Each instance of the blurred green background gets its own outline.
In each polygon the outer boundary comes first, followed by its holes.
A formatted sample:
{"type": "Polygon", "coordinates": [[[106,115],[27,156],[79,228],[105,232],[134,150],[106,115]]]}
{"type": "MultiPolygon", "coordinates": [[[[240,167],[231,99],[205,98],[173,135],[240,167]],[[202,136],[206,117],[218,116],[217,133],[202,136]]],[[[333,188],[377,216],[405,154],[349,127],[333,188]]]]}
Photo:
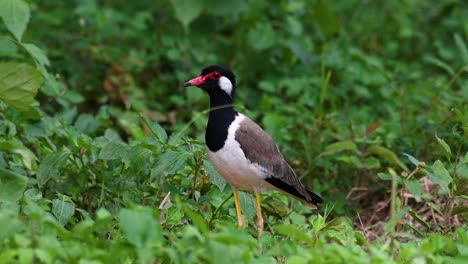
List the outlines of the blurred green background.
{"type": "MultiPolygon", "coordinates": [[[[27,217],[38,214],[40,224],[48,223],[44,212],[52,213],[64,227],[71,228],[94,217],[108,223],[94,226],[100,232],[118,232],[114,219],[120,218],[123,231],[115,237],[132,234],[132,221],[142,217],[157,226],[150,208],[117,214],[121,208],[140,206],[157,208],[167,193],[177,196],[190,208],[172,206],[167,210],[161,231],[169,242],[185,243],[184,215],[189,215],[203,234],[203,226],[192,210],[209,220],[206,229],[224,229],[234,215],[230,203],[222,203],[230,194],[205,160],[203,141],[207,118],[208,98],[200,89],[181,87],[184,81],[198,75],[203,67],[214,63],[229,66],[237,76],[236,108],[257,122],[272,135],[287,159],[307,186],[324,197],[326,203],[321,212],[327,220],[344,215],[354,219],[354,226],[368,235],[367,228],[380,226],[380,221],[389,221],[385,231],[393,230],[400,218],[408,220],[398,228],[423,237],[424,232],[447,232],[466,222],[468,180],[468,0],[327,1],[323,0],[237,1],[186,1],[54,0],[26,1],[0,0],[0,13],[5,23],[0,25],[0,61],[4,70],[16,62],[24,62],[35,67],[42,80],[36,103],[26,109],[14,105],[5,94],[0,93],[0,170],[15,179],[4,190],[17,189],[12,201],[19,201],[27,217]],[[69,208],[68,215],[59,214],[61,207],[69,208]],[[30,14],[14,18],[28,8],[30,14]],[[31,203],[43,209],[30,209],[31,203]],[[357,218],[361,212],[364,222],[357,218]]],[[[275,226],[281,223],[303,225],[306,220],[291,211],[291,201],[278,193],[263,194],[265,214],[272,225],[266,229],[273,234],[270,247],[277,237],[291,233],[275,226]]],[[[358,234],[345,238],[334,237],[337,233],[326,233],[322,241],[351,239],[355,244],[358,234]]],[[[246,195],[245,206],[251,221],[254,207],[246,195]]],[[[297,205],[294,210],[306,215],[311,213],[297,205]]],[[[317,227],[320,215],[306,225],[317,227]]],[[[17,209],[15,224],[24,220],[17,209]]],[[[346,225],[338,234],[349,236],[346,225]]],[[[237,235],[235,227],[228,225],[229,231],[237,235]]],[[[142,261],[147,257],[133,251],[142,261]]],[[[374,239],[384,232],[374,231],[374,239]]],[[[125,243],[112,248],[117,252],[125,243]]]]}

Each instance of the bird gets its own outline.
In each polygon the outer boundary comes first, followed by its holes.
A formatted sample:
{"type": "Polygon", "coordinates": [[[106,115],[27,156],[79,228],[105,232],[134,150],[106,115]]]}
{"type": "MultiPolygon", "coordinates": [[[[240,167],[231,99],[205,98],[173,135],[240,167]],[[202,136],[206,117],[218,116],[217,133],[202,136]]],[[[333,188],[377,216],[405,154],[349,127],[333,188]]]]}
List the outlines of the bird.
{"type": "Polygon", "coordinates": [[[276,190],[291,196],[300,201],[307,207],[315,208],[324,201],[320,196],[306,189],[295,172],[287,162],[270,135],[257,124],[245,115],[236,111],[233,105],[236,88],[236,76],[229,68],[219,65],[211,65],[202,69],[200,75],[183,83],[183,87],[195,86],[202,89],[209,95],[210,107],[208,122],[205,134],[205,143],[207,151],[208,159],[216,170],[231,186],[233,194],[238,227],[242,227],[244,223],[239,201],[238,190],[242,190],[254,192],[256,200],[256,227],[259,235],[263,234],[263,227],[264,223],[261,210],[261,200],[260,193],[267,190],[276,190]]]}

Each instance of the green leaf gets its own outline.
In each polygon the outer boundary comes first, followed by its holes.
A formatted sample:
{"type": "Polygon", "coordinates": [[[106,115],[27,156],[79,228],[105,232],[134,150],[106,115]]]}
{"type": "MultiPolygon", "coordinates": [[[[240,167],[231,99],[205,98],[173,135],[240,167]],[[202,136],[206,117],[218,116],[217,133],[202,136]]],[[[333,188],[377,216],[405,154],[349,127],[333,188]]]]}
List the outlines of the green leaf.
{"type": "Polygon", "coordinates": [[[412,156],[406,153],[403,153],[403,155],[407,156],[411,163],[415,165],[416,166],[418,166],[420,162],[415,158],[412,156]]]}
{"type": "Polygon", "coordinates": [[[4,102],[11,107],[21,111],[26,111],[33,102],[42,82],[42,78],[41,73],[31,66],[27,64],[21,63],[8,62],[6,63],[0,63],[0,100],[4,102]]]}
{"type": "Polygon", "coordinates": [[[178,205],[183,207],[182,208],[182,209],[186,215],[190,218],[193,224],[199,229],[202,234],[207,234],[209,230],[208,231],[208,226],[205,219],[197,212],[194,211],[180,201],[177,201],[178,205]]]}
{"type": "Polygon", "coordinates": [[[174,10],[176,19],[184,26],[184,28],[188,29],[189,24],[200,15],[203,8],[203,2],[201,1],[192,1],[176,0],[172,0],[170,1],[174,10]]]}
{"type": "Polygon", "coordinates": [[[25,31],[30,18],[30,10],[28,4],[22,0],[0,0],[0,16],[2,17],[5,24],[8,30],[14,35],[17,40],[21,42],[21,39],[24,32],[25,31]]]}
{"type": "Polygon", "coordinates": [[[0,202],[16,202],[22,197],[23,193],[27,186],[28,178],[24,176],[3,168],[0,168],[0,202]]]}
{"type": "Polygon", "coordinates": [[[191,154],[187,152],[177,151],[172,150],[168,150],[158,156],[155,162],[154,173],[158,174],[162,173],[173,174],[177,172],[184,167],[185,167],[187,159],[191,157],[191,154]]]}
{"type": "Polygon", "coordinates": [[[32,165],[34,160],[37,160],[37,158],[33,152],[26,147],[20,142],[16,140],[11,140],[7,142],[0,142],[0,151],[3,151],[20,155],[25,166],[28,170],[32,170],[32,165]]]}
{"type": "Polygon", "coordinates": [[[442,139],[436,136],[437,142],[438,140],[439,145],[442,149],[448,161],[449,160],[450,162],[451,154],[451,150],[448,144],[442,139]]]}
{"type": "Polygon", "coordinates": [[[415,197],[416,201],[420,202],[421,200],[422,188],[421,183],[417,180],[405,180],[404,183],[409,192],[415,197]]]}
{"type": "Polygon", "coordinates": [[[104,160],[125,159],[129,156],[130,148],[129,146],[121,142],[117,141],[110,141],[102,148],[99,154],[98,158],[104,160]]]}
{"type": "Polygon", "coordinates": [[[462,161],[463,164],[468,164],[468,152],[467,152],[464,157],[462,161]]]}
{"type": "Polygon", "coordinates": [[[339,31],[340,27],[338,19],[332,11],[329,5],[328,1],[320,0],[316,1],[314,7],[312,8],[313,12],[314,21],[318,24],[321,32],[327,37],[329,37],[339,31]]]}
{"type": "Polygon", "coordinates": [[[155,136],[162,142],[166,142],[168,137],[166,131],[156,122],[150,121],[147,117],[140,113],[140,117],[148,127],[155,136]]]}
{"type": "Polygon", "coordinates": [[[330,154],[338,152],[340,152],[348,150],[357,150],[357,148],[356,144],[352,141],[343,141],[339,142],[333,143],[326,147],[323,154],[330,154]]]}
{"type": "Polygon", "coordinates": [[[68,162],[68,158],[71,153],[64,151],[57,151],[47,155],[42,161],[39,167],[39,172],[37,178],[39,185],[41,186],[47,182],[51,178],[58,178],[59,174],[59,170],[65,166],[68,162]]]}
{"type": "Polygon", "coordinates": [[[256,204],[252,196],[245,192],[241,191],[237,194],[239,194],[239,201],[242,212],[246,220],[251,220],[255,217],[256,213],[256,204]]]}
{"type": "Polygon", "coordinates": [[[402,163],[394,152],[384,147],[380,146],[371,146],[367,148],[367,152],[378,156],[388,161],[397,165],[401,168],[406,171],[408,171],[408,169],[405,164],[402,163]]]}
{"type": "Polygon", "coordinates": [[[133,209],[121,209],[119,213],[120,227],[128,241],[133,245],[138,248],[148,248],[157,242],[161,241],[161,228],[159,224],[153,215],[152,210],[147,208],[140,207],[133,209]]]}
{"type": "Polygon", "coordinates": [[[40,48],[33,44],[27,43],[21,43],[21,44],[28,52],[33,58],[36,62],[37,63],[43,67],[51,65],[49,60],[45,54],[40,48]]]}
{"type": "Polygon", "coordinates": [[[148,167],[151,163],[150,161],[152,157],[153,152],[151,150],[141,147],[132,147],[131,151],[130,152],[130,158],[129,169],[128,173],[131,174],[136,174],[148,167]]]}
{"type": "MultiPolygon", "coordinates": [[[[16,234],[21,233],[20,231],[24,230],[27,226],[19,220],[19,216],[18,214],[19,210],[19,206],[12,204],[3,204],[0,208],[0,221],[2,228],[0,228],[0,241],[4,241],[8,238],[16,234]]],[[[4,249],[1,250],[4,251],[4,249]]]]}
{"type": "Polygon", "coordinates": [[[429,230],[430,228],[429,224],[424,220],[415,212],[411,210],[407,213],[409,213],[411,217],[422,225],[427,229],[429,230]]]}
{"type": "Polygon", "coordinates": [[[443,163],[439,160],[435,161],[431,168],[433,172],[427,171],[429,170],[424,170],[428,175],[431,180],[436,183],[447,193],[449,192],[449,185],[453,180],[449,173],[446,169],[443,163]]]}
{"type": "Polygon", "coordinates": [[[280,224],[275,227],[276,231],[280,234],[285,235],[296,241],[308,244],[308,245],[312,245],[314,243],[313,242],[312,238],[307,235],[303,230],[301,230],[296,226],[294,225],[290,225],[280,224]]]}
{"type": "Polygon", "coordinates": [[[205,161],[203,165],[204,168],[207,173],[211,183],[218,187],[221,192],[223,191],[227,183],[225,179],[221,176],[219,174],[215,169],[210,162],[205,161]]]}
{"type": "Polygon", "coordinates": [[[62,226],[63,226],[68,223],[69,219],[73,216],[75,210],[75,206],[73,202],[71,201],[67,201],[56,199],[55,198],[52,202],[52,212],[62,226]]]}

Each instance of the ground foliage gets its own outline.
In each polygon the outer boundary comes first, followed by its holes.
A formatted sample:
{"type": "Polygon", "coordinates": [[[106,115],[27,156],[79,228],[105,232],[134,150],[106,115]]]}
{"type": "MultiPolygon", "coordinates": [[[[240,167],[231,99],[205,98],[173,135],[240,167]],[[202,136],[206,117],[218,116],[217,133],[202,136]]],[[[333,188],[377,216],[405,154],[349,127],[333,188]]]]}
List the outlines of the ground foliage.
{"type": "Polygon", "coordinates": [[[468,2],[452,0],[430,1],[286,1],[99,1],[95,0],[51,1],[0,0],[0,224],[0,263],[190,263],[194,262],[227,263],[464,263],[468,260],[467,202],[468,186],[468,2]],[[251,194],[241,193],[241,202],[249,225],[244,229],[236,229],[230,189],[207,161],[203,143],[203,133],[207,118],[207,98],[200,90],[181,88],[182,81],[199,74],[201,67],[217,62],[229,66],[238,74],[237,108],[258,122],[271,134],[306,185],[323,196],[326,204],[317,212],[311,211],[281,194],[270,192],[263,195],[266,233],[258,238],[253,224],[254,204],[251,194]]]}

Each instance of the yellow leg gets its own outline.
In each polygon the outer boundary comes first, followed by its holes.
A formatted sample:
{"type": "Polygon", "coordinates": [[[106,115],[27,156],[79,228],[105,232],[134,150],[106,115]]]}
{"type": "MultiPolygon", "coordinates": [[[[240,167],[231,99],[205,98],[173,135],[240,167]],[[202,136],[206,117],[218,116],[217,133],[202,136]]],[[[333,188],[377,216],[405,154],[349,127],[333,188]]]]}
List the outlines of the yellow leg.
{"type": "Polygon", "coordinates": [[[256,200],[257,210],[257,230],[259,235],[261,235],[263,232],[264,223],[262,215],[261,208],[260,194],[259,192],[255,192],[256,200]]]}
{"type": "Polygon", "coordinates": [[[238,227],[242,227],[243,225],[243,218],[240,207],[239,199],[238,195],[238,191],[236,187],[232,186],[232,191],[233,191],[235,207],[237,218],[237,225],[238,227]]]}

